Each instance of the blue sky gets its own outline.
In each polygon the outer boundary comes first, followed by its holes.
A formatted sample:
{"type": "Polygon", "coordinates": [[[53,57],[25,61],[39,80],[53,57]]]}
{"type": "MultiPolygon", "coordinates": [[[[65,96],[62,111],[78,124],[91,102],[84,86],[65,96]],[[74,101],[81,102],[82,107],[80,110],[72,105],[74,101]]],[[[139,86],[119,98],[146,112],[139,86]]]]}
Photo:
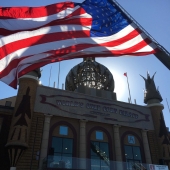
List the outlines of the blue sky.
{"type": "MultiPolygon", "coordinates": [[[[110,58],[102,58],[100,59],[96,58],[96,60],[106,66],[112,72],[115,82],[115,88],[114,92],[117,93],[117,100],[127,102],[129,97],[126,77],[122,75],[127,71],[131,93],[132,100],[133,104],[136,98],[137,104],[141,105],[145,105],[143,101],[144,97],[143,90],[145,87],[144,80],[139,76],[142,75],[146,77],[148,70],[151,76],[156,72],[155,78],[155,82],[156,86],[159,86],[159,90],[162,96],[163,100],[164,110],[163,110],[165,121],[167,126],[170,127],[170,114],[166,100],[166,98],[170,105],[170,73],[168,69],[153,55],[147,55],[149,56],[136,57],[126,56],[122,57],[110,58]]],[[[140,1],[136,0],[117,0],[117,1],[150,35],[160,44],[166,49],[170,52],[170,1],[168,0],[144,0],[140,1]]],[[[82,59],[74,59],[67,61],[63,61],[59,64],[61,65],[59,81],[58,83],[58,63],[48,65],[42,68],[42,75],[41,80],[43,85],[52,87],[54,83],[59,84],[59,88],[62,88],[62,83],[65,83],[65,77],[71,68],[82,61],[82,59]],[[50,68],[52,71],[51,77],[49,83],[50,72],[50,68]]],[[[31,0],[27,1],[19,0],[14,1],[8,0],[4,0],[6,1],[0,2],[0,6],[40,6],[55,3],[61,1],[49,0],[31,0]]],[[[6,85],[2,82],[0,82],[0,99],[5,98],[16,95],[17,91],[6,85]]],[[[81,1],[77,0],[74,2],[83,2],[81,1]]]]}

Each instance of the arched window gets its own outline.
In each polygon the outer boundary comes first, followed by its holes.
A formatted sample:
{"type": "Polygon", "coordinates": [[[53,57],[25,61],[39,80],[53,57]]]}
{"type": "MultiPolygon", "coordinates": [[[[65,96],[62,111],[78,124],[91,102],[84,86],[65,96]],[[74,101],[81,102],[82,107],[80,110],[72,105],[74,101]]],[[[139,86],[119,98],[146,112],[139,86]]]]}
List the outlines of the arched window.
{"type": "Polygon", "coordinates": [[[109,170],[110,168],[110,158],[109,149],[108,138],[106,134],[102,131],[100,130],[96,130],[92,132],[91,137],[90,145],[91,151],[91,170],[109,170]]]}
{"type": "Polygon", "coordinates": [[[142,155],[142,144],[139,137],[134,133],[126,133],[125,135],[124,133],[123,142],[124,156],[126,163],[127,169],[134,169],[132,168],[139,165],[143,162],[142,155]]]}
{"type": "Polygon", "coordinates": [[[58,169],[59,168],[72,169],[73,167],[74,148],[74,135],[72,129],[68,126],[64,124],[58,124],[51,132],[50,145],[49,149],[47,167],[50,168],[54,168],[58,169]]]}

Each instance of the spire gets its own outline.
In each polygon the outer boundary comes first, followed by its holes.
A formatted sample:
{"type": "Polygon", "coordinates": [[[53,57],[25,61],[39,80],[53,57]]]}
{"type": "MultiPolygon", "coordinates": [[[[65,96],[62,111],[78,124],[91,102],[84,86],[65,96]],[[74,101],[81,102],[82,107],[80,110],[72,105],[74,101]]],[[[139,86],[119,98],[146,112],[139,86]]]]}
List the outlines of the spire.
{"type": "Polygon", "coordinates": [[[155,85],[154,78],[154,77],[156,73],[156,71],[152,77],[151,78],[148,71],[147,73],[147,78],[144,77],[140,75],[144,80],[145,82],[145,86],[144,99],[144,103],[148,104],[147,103],[151,100],[155,100],[156,98],[157,102],[161,102],[162,100],[162,98],[157,87],[157,90],[155,85]]]}

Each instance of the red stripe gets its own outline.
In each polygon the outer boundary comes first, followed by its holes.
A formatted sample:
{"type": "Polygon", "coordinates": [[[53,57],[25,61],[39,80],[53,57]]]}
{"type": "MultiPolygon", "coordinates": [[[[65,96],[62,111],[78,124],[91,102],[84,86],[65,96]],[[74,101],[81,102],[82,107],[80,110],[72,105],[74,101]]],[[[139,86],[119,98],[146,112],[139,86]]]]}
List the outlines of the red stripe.
{"type": "MultiPolygon", "coordinates": [[[[117,56],[124,55],[140,55],[140,53],[144,55],[151,54],[156,52],[156,50],[154,50],[150,52],[144,52],[136,53],[136,51],[144,47],[149,43],[150,43],[150,40],[145,40],[134,46],[125,50],[121,50],[115,51],[117,50],[107,51],[103,51],[106,53],[96,54],[89,54],[90,56],[101,57],[117,56]]],[[[52,62],[56,62],[59,60],[66,60],[71,58],[75,58],[75,56],[69,56],[65,58],[62,58],[62,56],[68,54],[80,51],[87,48],[98,46],[101,46],[97,44],[94,45],[88,44],[80,44],[73,46],[58,50],[54,51],[49,51],[45,53],[53,53],[54,55],[49,57],[43,60],[50,59],[54,61],[52,62]]],[[[17,67],[18,63],[29,56],[25,57],[11,61],[7,67],[1,72],[0,76],[1,78],[7,76],[12,69],[17,67]]],[[[76,56],[76,58],[79,58],[85,57],[89,56],[86,54],[84,55],[82,51],[82,55],[78,54],[80,56],[76,56]]]]}
{"type": "Polygon", "coordinates": [[[101,45],[103,46],[112,47],[120,45],[123,43],[124,43],[134,38],[140,34],[142,32],[138,29],[137,29],[135,30],[134,30],[125,36],[116,40],[110,41],[106,43],[102,43],[101,45]]]}
{"type": "MultiPolygon", "coordinates": [[[[40,27],[36,28],[37,29],[39,29],[45,27],[51,26],[64,25],[72,25],[76,24],[74,25],[90,26],[90,25],[92,21],[92,19],[88,18],[89,19],[83,18],[75,18],[75,19],[73,18],[72,20],[72,18],[68,20],[63,20],[65,19],[61,20],[53,21],[50,23],[40,27]]],[[[24,30],[18,30],[12,31],[1,28],[0,29],[0,35],[6,36],[19,32],[26,31],[24,30]]],[[[34,31],[35,29],[27,29],[27,31],[34,31]]]]}
{"type": "MultiPolygon", "coordinates": [[[[124,50],[119,50],[105,51],[106,53],[106,56],[125,55],[139,54],[135,52],[137,51],[144,47],[151,42],[149,39],[145,39],[147,40],[144,40],[132,47],[124,50]]],[[[50,51],[46,52],[47,53],[52,53],[52,52],[56,55],[54,57],[53,55],[53,60],[56,56],[60,56],[75,52],[77,52],[87,48],[98,46],[101,46],[97,44],[91,45],[93,44],[79,44],[77,45],[76,45],[62,49],[54,51],[50,51]]],[[[27,55],[27,57],[23,57],[19,59],[14,59],[16,60],[11,61],[7,67],[1,72],[0,77],[3,77],[9,74],[10,70],[11,70],[17,66],[20,61],[28,57],[27,55]]],[[[154,49],[153,52],[146,52],[146,54],[154,53],[154,49]]],[[[100,55],[105,56],[105,54],[101,53],[103,54],[100,55]]],[[[97,55],[99,55],[98,53],[97,55]]]]}
{"type": "Polygon", "coordinates": [[[61,32],[48,34],[36,36],[29,38],[20,40],[13,42],[10,43],[0,48],[0,59],[4,58],[7,55],[17,50],[27,47],[29,47],[41,44],[52,42],[63,40],[65,40],[73,38],[85,37],[89,37],[90,32],[88,31],[90,30],[86,30],[82,31],[77,31],[61,32]]]}
{"type": "MultiPolygon", "coordinates": [[[[48,51],[44,53],[53,53],[54,55],[54,56],[46,58],[44,60],[48,59],[57,60],[59,58],[61,59],[59,60],[63,60],[62,57],[64,55],[69,54],[73,52],[75,52],[88,48],[92,47],[92,45],[90,44],[77,44],[79,45],[74,45],[66,48],[57,50],[56,51],[52,50],[54,51],[48,51]],[[56,58],[57,56],[58,58],[56,58]]],[[[5,69],[1,71],[0,76],[0,78],[4,77],[8,75],[12,69],[16,68],[18,65],[22,60],[27,58],[31,56],[24,56],[24,57],[17,59],[12,60],[5,69]]],[[[94,46],[98,46],[97,44],[94,46]]],[[[56,62],[55,60],[54,62],[56,62]]],[[[36,58],[35,59],[36,61],[36,58]]]]}
{"type": "MultiPolygon", "coordinates": [[[[48,26],[60,25],[64,24],[62,25],[79,24],[80,24],[84,26],[88,26],[91,25],[92,19],[93,18],[87,18],[89,19],[83,18],[71,18],[74,16],[80,15],[86,13],[84,9],[82,8],[80,8],[78,9],[71,14],[66,17],[65,18],[65,19],[60,20],[60,19],[52,21],[49,23],[36,28],[37,29],[48,26]]],[[[20,30],[13,30],[13,31],[2,28],[0,28],[0,35],[5,36],[13,34],[19,32],[25,31],[24,29],[20,30]]],[[[26,31],[32,31],[36,29],[34,28],[30,29],[26,29],[26,31]]]]}
{"type": "MultiPolygon", "coordinates": [[[[11,53],[22,48],[28,47],[40,44],[57,41],[69,39],[71,38],[86,37],[90,36],[90,32],[88,31],[80,31],[72,32],[74,31],[70,31],[68,32],[58,33],[54,33],[43,35],[41,35],[25,39],[13,42],[6,45],[0,48],[0,59],[4,58],[6,55],[11,53]]],[[[105,43],[102,43],[101,46],[105,46],[112,47],[117,46],[139,35],[140,31],[138,30],[134,30],[126,36],[121,38],[120,39],[105,43]]]]}
{"type": "MultiPolygon", "coordinates": [[[[22,71],[19,73],[19,77],[37,68],[39,68],[45,65],[50,63],[59,61],[71,59],[76,57],[72,56],[70,57],[64,58],[59,58],[54,60],[54,59],[48,61],[44,61],[39,63],[34,64],[26,68],[22,71]]],[[[77,57],[75,58],[89,57],[87,56],[96,57],[108,57],[113,56],[113,54],[108,51],[107,50],[107,54],[85,54],[80,55],[77,57]]],[[[146,55],[156,53],[157,49],[155,50],[154,50],[150,52],[131,53],[121,54],[122,55],[136,55],[134,56],[138,55],[140,56],[141,55],[146,55]]],[[[17,86],[17,79],[15,78],[16,79],[12,81],[9,85],[14,88],[18,87],[17,86]]],[[[115,54],[114,56],[116,57],[121,55],[119,54],[115,54]]],[[[61,55],[59,56],[61,57],[61,55]]]]}
{"type": "Polygon", "coordinates": [[[43,17],[55,14],[60,12],[68,8],[74,8],[74,3],[72,2],[61,2],[63,3],[59,3],[46,6],[38,7],[1,7],[0,10],[0,19],[10,19],[27,18],[36,18],[43,17]]]}
{"type": "Polygon", "coordinates": [[[17,89],[17,82],[18,80],[16,76],[14,76],[15,79],[8,85],[12,87],[15,89],[17,89]]]}
{"type": "MultiPolygon", "coordinates": [[[[44,62],[45,61],[38,63],[34,64],[26,68],[22,71],[19,73],[19,77],[20,77],[25,74],[33,70],[41,67],[45,65],[50,64],[50,63],[59,61],[73,59],[74,57],[75,59],[75,57],[72,56],[73,57],[61,58],[60,59],[53,61],[55,60],[51,61],[51,60],[44,62]]],[[[112,56],[113,58],[113,54],[111,55],[112,54],[108,52],[107,54],[88,54],[88,55],[86,54],[82,55],[84,54],[77,56],[79,57],[76,57],[77,58],[91,57],[110,57],[112,56]]],[[[131,55],[131,56],[133,55],[138,56],[152,54],[157,52],[157,49],[154,50],[150,52],[144,52],[136,53],[120,54],[123,55],[131,55]]],[[[16,89],[17,89],[17,79],[15,75],[15,79],[8,85],[10,86],[16,89]]],[[[118,57],[121,55],[119,54],[115,54],[114,57],[118,57]]]]}
{"type": "Polygon", "coordinates": [[[132,54],[139,50],[143,48],[152,42],[150,41],[152,40],[146,39],[129,48],[127,48],[123,50],[116,50],[110,51],[111,53],[115,55],[115,54],[124,55],[132,54]]]}
{"type": "Polygon", "coordinates": [[[156,48],[155,50],[154,50],[150,52],[142,52],[138,53],[134,52],[134,53],[120,54],[117,53],[117,54],[110,53],[109,50],[107,53],[103,54],[84,54],[78,55],[80,56],[76,58],[80,58],[93,57],[118,57],[126,55],[127,57],[127,55],[134,56],[141,56],[146,55],[153,54],[157,52],[156,48]]]}

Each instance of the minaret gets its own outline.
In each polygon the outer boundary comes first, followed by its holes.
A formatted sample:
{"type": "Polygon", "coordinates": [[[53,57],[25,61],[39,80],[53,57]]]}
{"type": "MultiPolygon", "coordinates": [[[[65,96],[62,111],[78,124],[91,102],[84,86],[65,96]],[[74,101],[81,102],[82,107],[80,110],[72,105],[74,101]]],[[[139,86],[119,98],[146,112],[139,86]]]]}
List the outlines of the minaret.
{"type": "Polygon", "coordinates": [[[8,141],[6,145],[8,149],[11,166],[10,164],[10,170],[16,170],[16,166],[17,162],[20,158],[25,150],[29,147],[28,144],[30,132],[32,118],[33,116],[33,110],[35,101],[36,93],[36,89],[39,83],[39,79],[41,75],[39,69],[37,69],[23,76],[19,79],[19,87],[17,96],[16,100],[16,104],[14,109],[12,121],[9,134],[8,141]]]}
{"type": "Polygon", "coordinates": [[[145,81],[145,87],[146,89],[144,95],[144,103],[148,105],[146,106],[149,107],[151,112],[155,131],[148,131],[148,139],[151,153],[152,157],[152,163],[155,164],[164,164],[164,159],[168,158],[169,160],[170,154],[170,142],[168,137],[168,133],[166,128],[162,110],[163,110],[164,106],[161,104],[162,100],[162,98],[159,91],[157,90],[155,84],[154,79],[155,73],[151,78],[148,72],[147,74],[147,78],[145,78],[142,76],[145,81]]]}

